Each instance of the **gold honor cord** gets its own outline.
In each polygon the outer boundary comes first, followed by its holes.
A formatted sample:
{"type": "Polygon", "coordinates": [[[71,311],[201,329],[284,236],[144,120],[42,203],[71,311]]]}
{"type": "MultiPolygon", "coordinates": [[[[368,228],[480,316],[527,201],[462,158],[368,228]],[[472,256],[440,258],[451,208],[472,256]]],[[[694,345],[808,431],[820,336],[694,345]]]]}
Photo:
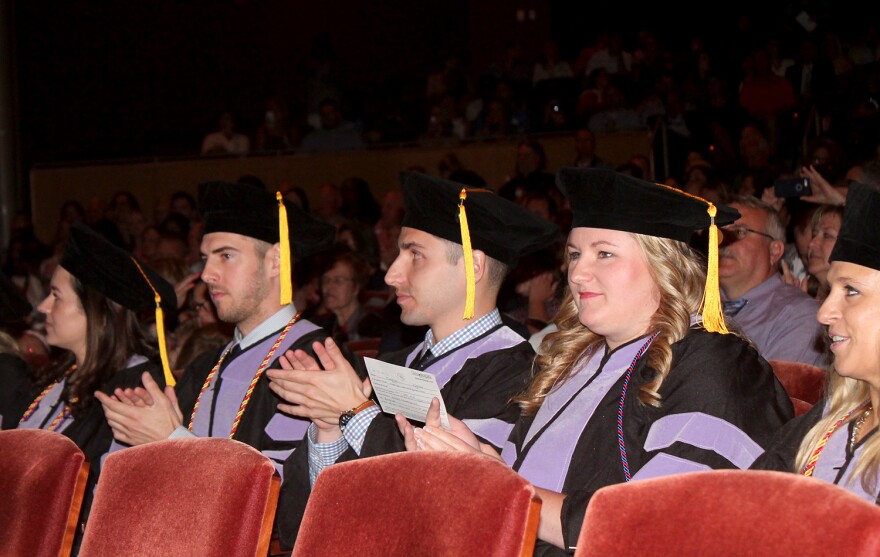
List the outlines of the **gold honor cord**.
{"type": "Polygon", "coordinates": [[[702,324],[706,331],[724,334],[730,333],[725,323],[720,293],[718,270],[719,251],[718,228],[714,221],[718,211],[714,204],[703,198],[666,185],[657,183],[656,185],[707,204],[707,212],[710,218],[707,273],[706,282],[699,312],[702,314],[702,324]]]}
{"type": "Polygon", "coordinates": [[[279,229],[280,259],[280,305],[286,305],[292,303],[292,275],[291,252],[287,212],[281,192],[275,192],[278,203],[279,229]]]}
{"type": "Polygon", "coordinates": [[[134,263],[154,294],[156,306],[155,313],[158,341],[160,353],[166,385],[173,387],[176,385],[176,381],[171,371],[168,358],[165,338],[164,315],[161,305],[162,298],[161,297],[135,258],[131,256],[131,259],[134,263]]]}

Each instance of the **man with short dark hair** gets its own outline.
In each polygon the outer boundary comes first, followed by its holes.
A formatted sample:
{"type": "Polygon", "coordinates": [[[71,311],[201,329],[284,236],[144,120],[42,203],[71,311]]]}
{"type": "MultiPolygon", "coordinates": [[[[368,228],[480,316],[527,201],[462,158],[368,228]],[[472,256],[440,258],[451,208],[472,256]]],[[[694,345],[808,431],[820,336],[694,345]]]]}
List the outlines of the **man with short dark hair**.
{"type": "MultiPolygon", "coordinates": [[[[558,230],[551,224],[489,191],[464,188],[460,184],[411,172],[403,178],[405,213],[399,241],[400,252],[384,279],[396,292],[402,320],[406,325],[428,325],[423,343],[382,357],[383,361],[424,371],[435,376],[448,411],[464,420],[476,433],[499,447],[506,439],[520,411],[511,401],[528,382],[534,353],[529,343],[502,323],[496,304],[497,294],[509,267],[521,256],[551,244],[558,236],[558,230]]],[[[274,391],[291,404],[282,407],[293,414],[313,419],[307,437],[308,451],[298,450],[285,464],[285,478],[279,510],[279,523],[283,542],[292,546],[314,480],[323,468],[336,462],[405,450],[403,440],[392,417],[381,413],[349,365],[345,365],[332,341],[315,347],[325,370],[321,371],[301,353],[290,354],[295,370],[270,370],[274,391]]]]}

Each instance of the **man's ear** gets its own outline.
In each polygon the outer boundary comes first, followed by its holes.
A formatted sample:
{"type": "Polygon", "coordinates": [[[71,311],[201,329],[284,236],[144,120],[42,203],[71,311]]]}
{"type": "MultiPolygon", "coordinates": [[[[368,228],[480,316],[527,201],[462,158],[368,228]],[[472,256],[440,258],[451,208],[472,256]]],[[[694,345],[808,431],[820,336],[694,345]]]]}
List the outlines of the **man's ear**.
{"type": "Polygon", "coordinates": [[[281,254],[280,243],[275,243],[268,249],[264,258],[264,263],[269,272],[269,276],[276,276],[280,274],[281,262],[281,254]]]}
{"type": "Polygon", "coordinates": [[[772,240],[769,247],[770,255],[770,261],[771,267],[776,266],[784,254],[785,249],[785,245],[782,241],[778,240],[772,240]]]}
{"type": "Polygon", "coordinates": [[[487,256],[482,250],[473,250],[473,262],[475,279],[475,283],[479,284],[482,279],[486,276],[487,270],[487,256]]]}

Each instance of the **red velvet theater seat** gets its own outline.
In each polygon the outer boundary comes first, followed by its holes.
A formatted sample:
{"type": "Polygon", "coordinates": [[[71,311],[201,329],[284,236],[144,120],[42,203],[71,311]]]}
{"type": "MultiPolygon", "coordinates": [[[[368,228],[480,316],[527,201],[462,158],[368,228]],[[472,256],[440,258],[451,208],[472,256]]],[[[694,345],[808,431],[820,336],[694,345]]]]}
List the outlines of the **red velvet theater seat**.
{"type": "Polygon", "coordinates": [[[611,556],[673,555],[683,557],[713,555],[747,555],[783,557],[798,557],[827,555],[880,556],[880,508],[861,499],[843,488],[815,479],[789,473],[761,471],[719,470],[656,478],[609,486],[598,491],[589,504],[577,546],[576,557],[611,556]]]}
{"type": "Polygon", "coordinates": [[[337,464],[323,470],[313,489],[293,552],[294,557],[338,557],[356,555],[392,557],[430,556],[435,557],[479,556],[483,557],[532,556],[540,511],[540,501],[529,483],[500,462],[476,455],[459,453],[413,452],[392,454],[337,464]]]}
{"type": "Polygon", "coordinates": [[[769,360],[771,365],[778,380],[783,386],[791,399],[794,406],[796,416],[805,413],[822,398],[828,373],[818,367],[803,363],[779,360],[769,360]]]}
{"type": "Polygon", "coordinates": [[[201,438],[163,441],[123,450],[108,456],[102,469],[80,553],[81,557],[100,557],[124,555],[175,557],[206,556],[245,557],[263,556],[267,554],[276,507],[280,480],[271,461],[259,452],[243,443],[227,439],[201,438]]]}
{"type": "Polygon", "coordinates": [[[28,555],[52,557],[56,556],[65,557],[70,554],[88,475],[89,466],[82,451],[68,438],[60,434],[41,430],[25,429],[0,431],[0,556],[23,556],[28,555]]]}

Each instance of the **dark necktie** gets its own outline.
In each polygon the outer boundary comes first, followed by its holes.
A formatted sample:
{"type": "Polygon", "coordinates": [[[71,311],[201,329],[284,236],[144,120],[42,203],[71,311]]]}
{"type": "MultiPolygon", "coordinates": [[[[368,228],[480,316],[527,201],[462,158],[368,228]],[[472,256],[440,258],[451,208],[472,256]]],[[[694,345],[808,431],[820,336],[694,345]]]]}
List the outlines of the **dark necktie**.
{"type": "Polygon", "coordinates": [[[420,356],[413,362],[411,367],[414,369],[423,370],[435,360],[435,357],[432,353],[430,349],[428,349],[420,356]]]}
{"type": "Polygon", "coordinates": [[[722,301],[723,311],[726,316],[732,317],[736,315],[745,307],[749,300],[746,299],[737,299],[739,300],[726,301],[722,301]]]}

